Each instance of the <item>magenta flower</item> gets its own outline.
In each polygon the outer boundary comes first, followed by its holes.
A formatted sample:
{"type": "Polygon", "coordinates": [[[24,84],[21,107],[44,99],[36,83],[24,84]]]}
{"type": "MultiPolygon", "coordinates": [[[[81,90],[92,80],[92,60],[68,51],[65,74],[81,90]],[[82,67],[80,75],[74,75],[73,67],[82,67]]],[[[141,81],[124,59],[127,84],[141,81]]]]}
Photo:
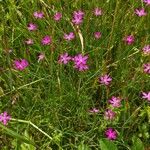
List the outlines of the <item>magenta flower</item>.
{"type": "Polygon", "coordinates": [[[44,36],[41,42],[43,45],[47,45],[51,44],[52,40],[50,36],[46,35],[47,36],[44,36]]]}
{"type": "Polygon", "coordinates": [[[83,13],[80,9],[79,11],[74,11],[73,15],[72,22],[77,25],[81,24],[83,22],[84,12],[83,13]]]}
{"type": "Polygon", "coordinates": [[[144,8],[138,8],[140,9],[135,9],[135,14],[139,16],[139,17],[147,15],[147,13],[146,13],[144,8]]]}
{"type": "Polygon", "coordinates": [[[32,45],[34,43],[32,39],[28,39],[24,42],[28,45],[32,45]]]}
{"type": "Polygon", "coordinates": [[[101,16],[102,14],[102,10],[99,8],[95,8],[94,11],[94,15],[97,16],[101,16]]]}
{"type": "Polygon", "coordinates": [[[27,60],[26,59],[22,59],[20,60],[15,60],[14,63],[14,67],[16,70],[20,70],[21,71],[25,69],[25,68],[29,66],[29,64],[27,60]]]}
{"type": "Polygon", "coordinates": [[[74,39],[75,38],[75,34],[72,32],[71,32],[68,34],[65,33],[64,35],[64,39],[69,41],[74,39]]]}
{"type": "Polygon", "coordinates": [[[148,64],[144,64],[143,67],[145,73],[150,74],[150,63],[146,63],[148,64]]]}
{"type": "Polygon", "coordinates": [[[1,122],[5,125],[7,125],[7,122],[11,120],[11,118],[8,114],[7,112],[4,112],[0,114],[0,122],[1,122]]]}
{"type": "Polygon", "coordinates": [[[99,78],[99,82],[102,84],[106,85],[106,86],[110,84],[112,80],[112,79],[109,75],[105,74],[107,75],[104,75],[100,77],[99,78]]]}
{"type": "Polygon", "coordinates": [[[88,56],[84,56],[81,54],[79,54],[75,56],[72,60],[73,60],[75,65],[74,64],[74,68],[78,69],[80,71],[84,71],[89,69],[88,65],[86,64],[87,62],[88,56]]]}
{"type": "Polygon", "coordinates": [[[150,91],[148,92],[142,92],[142,98],[143,98],[149,101],[150,103],[150,91]]]}
{"type": "Polygon", "coordinates": [[[37,30],[37,25],[32,23],[29,23],[27,27],[29,31],[32,31],[37,30]]]}
{"type": "Polygon", "coordinates": [[[56,12],[53,17],[53,18],[55,21],[59,21],[62,17],[62,13],[58,12],[56,12]]]}
{"type": "Polygon", "coordinates": [[[38,56],[38,62],[42,61],[45,57],[45,54],[44,53],[40,53],[38,56]]]}
{"type": "Polygon", "coordinates": [[[127,35],[124,39],[124,40],[128,45],[132,45],[130,44],[134,43],[135,39],[134,36],[130,35],[128,37],[127,35]]]}
{"type": "Polygon", "coordinates": [[[33,15],[35,18],[39,18],[40,19],[44,17],[44,13],[42,12],[37,12],[37,11],[33,13],[33,15]]]}
{"type": "Polygon", "coordinates": [[[115,112],[114,112],[110,109],[109,109],[105,111],[104,116],[106,120],[113,120],[115,118],[116,114],[115,112]]]}
{"type": "Polygon", "coordinates": [[[150,53],[150,45],[145,45],[142,50],[144,51],[142,52],[146,55],[149,55],[150,53]]]}
{"type": "Polygon", "coordinates": [[[65,53],[63,54],[62,54],[59,56],[58,63],[63,64],[61,63],[66,64],[73,58],[67,54],[69,53],[65,53]]]}
{"type": "Polygon", "coordinates": [[[144,0],[142,1],[148,5],[150,5],[150,0],[144,0]]]}
{"type": "Polygon", "coordinates": [[[99,109],[95,108],[93,108],[88,111],[91,113],[98,113],[99,111],[99,109]]]}
{"type": "Polygon", "coordinates": [[[102,36],[101,32],[95,32],[94,35],[95,38],[97,39],[101,38],[101,34],[102,36]]]}
{"type": "Polygon", "coordinates": [[[118,97],[112,96],[110,100],[109,101],[110,104],[114,107],[120,107],[121,105],[121,99],[118,97]]]}
{"type": "Polygon", "coordinates": [[[113,128],[109,128],[105,131],[105,135],[108,140],[115,140],[117,137],[117,133],[113,128]]]}

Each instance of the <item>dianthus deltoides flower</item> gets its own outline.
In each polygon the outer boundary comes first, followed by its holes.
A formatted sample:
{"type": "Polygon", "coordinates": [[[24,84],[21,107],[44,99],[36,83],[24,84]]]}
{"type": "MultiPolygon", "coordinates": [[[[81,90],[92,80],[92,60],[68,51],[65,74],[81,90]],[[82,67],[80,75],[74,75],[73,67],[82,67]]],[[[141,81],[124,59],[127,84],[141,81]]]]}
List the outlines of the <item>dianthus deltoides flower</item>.
{"type": "Polygon", "coordinates": [[[113,128],[109,128],[105,131],[105,135],[108,140],[115,140],[117,137],[117,133],[113,128]]]}
{"type": "Polygon", "coordinates": [[[123,41],[124,40],[126,44],[130,45],[134,43],[135,39],[133,35],[129,35],[125,37],[124,37],[123,41]]]}
{"type": "Polygon", "coordinates": [[[150,91],[148,92],[142,92],[142,98],[143,98],[150,102],[150,91]]]}
{"type": "Polygon", "coordinates": [[[109,101],[110,104],[114,107],[120,107],[121,105],[121,98],[113,96],[112,96],[110,100],[109,101]]]}
{"type": "Polygon", "coordinates": [[[99,8],[95,8],[94,11],[94,15],[97,16],[101,16],[102,14],[102,10],[99,8]]]}
{"type": "Polygon", "coordinates": [[[150,0],[144,0],[142,1],[148,5],[150,5],[150,0]]]}
{"type": "Polygon", "coordinates": [[[53,18],[55,21],[59,21],[62,17],[62,13],[58,12],[56,12],[53,17],[53,18]]]}
{"type": "Polygon", "coordinates": [[[88,56],[87,55],[83,56],[82,54],[79,54],[77,55],[73,58],[72,59],[74,62],[74,68],[78,69],[80,71],[84,71],[89,69],[88,64],[87,66],[87,62],[88,56]]]}
{"type": "Polygon", "coordinates": [[[142,50],[145,55],[149,55],[150,53],[150,45],[145,45],[142,49],[142,50]]]}
{"type": "Polygon", "coordinates": [[[44,17],[44,13],[42,12],[37,12],[37,11],[33,13],[33,15],[35,18],[39,18],[40,19],[44,17]]]}
{"type": "Polygon", "coordinates": [[[80,10],[76,11],[74,11],[72,19],[72,22],[77,25],[81,24],[83,22],[84,12],[83,12],[80,10]]]}
{"type": "Polygon", "coordinates": [[[101,38],[101,34],[102,36],[101,32],[95,32],[94,35],[95,38],[97,39],[101,38]]]}
{"type": "Polygon", "coordinates": [[[14,64],[13,64],[15,69],[18,70],[22,71],[23,70],[27,67],[28,67],[29,64],[27,60],[25,59],[21,59],[19,60],[14,60],[14,64]]]}
{"type": "Polygon", "coordinates": [[[147,63],[143,65],[144,72],[148,74],[150,74],[150,63],[147,63]]]}
{"type": "Polygon", "coordinates": [[[75,34],[72,32],[71,32],[68,34],[65,33],[64,35],[64,39],[68,41],[73,40],[75,38],[75,34]]]}
{"type": "Polygon", "coordinates": [[[41,41],[41,42],[43,45],[47,45],[51,44],[52,40],[50,36],[47,35],[43,37],[41,41]]]}
{"type": "Polygon", "coordinates": [[[99,82],[102,84],[107,86],[111,83],[112,79],[109,75],[105,74],[107,75],[104,75],[100,77],[99,78],[99,82]]]}
{"type": "Polygon", "coordinates": [[[107,120],[113,120],[115,118],[116,114],[115,112],[110,109],[106,110],[104,114],[104,118],[107,120]]]}
{"type": "Polygon", "coordinates": [[[146,16],[148,14],[146,13],[144,8],[138,8],[140,9],[135,9],[135,14],[139,16],[139,17],[144,16],[146,16]]]}
{"type": "Polygon", "coordinates": [[[8,113],[6,111],[0,114],[0,122],[1,122],[5,125],[7,125],[7,122],[11,120],[10,114],[9,116],[8,113]]]}
{"type": "Polygon", "coordinates": [[[63,54],[62,54],[59,56],[58,63],[62,64],[66,64],[73,58],[67,54],[69,53],[65,53],[63,54]]]}
{"type": "Polygon", "coordinates": [[[37,30],[37,25],[33,23],[29,23],[27,27],[29,31],[32,31],[37,30]]]}
{"type": "Polygon", "coordinates": [[[98,113],[99,111],[99,109],[95,108],[93,108],[88,111],[91,113],[98,113]]]}

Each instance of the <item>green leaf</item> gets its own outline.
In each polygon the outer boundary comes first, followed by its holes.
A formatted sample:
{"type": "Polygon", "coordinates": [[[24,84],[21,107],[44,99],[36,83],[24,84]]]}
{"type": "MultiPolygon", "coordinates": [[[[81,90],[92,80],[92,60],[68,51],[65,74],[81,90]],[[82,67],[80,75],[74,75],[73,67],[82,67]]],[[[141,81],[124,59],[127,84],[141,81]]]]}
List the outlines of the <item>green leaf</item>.
{"type": "Polygon", "coordinates": [[[133,143],[133,145],[131,149],[132,150],[144,150],[144,146],[141,140],[138,138],[134,136],[132,139],[133,143]]]}
{"type": "Polygon", "coordinates": [[[102,139],[99,141],[100,145],[100,149],[103,150],[118,150],[117,147],[113,142],[106,139],[102,139]]]}
{"type": "Polygon", "coordinates": [[[91,149],[87,146],[89,145],[87,145],[82,142],[78,147],[78,150],[89,150],[91,149]]]}

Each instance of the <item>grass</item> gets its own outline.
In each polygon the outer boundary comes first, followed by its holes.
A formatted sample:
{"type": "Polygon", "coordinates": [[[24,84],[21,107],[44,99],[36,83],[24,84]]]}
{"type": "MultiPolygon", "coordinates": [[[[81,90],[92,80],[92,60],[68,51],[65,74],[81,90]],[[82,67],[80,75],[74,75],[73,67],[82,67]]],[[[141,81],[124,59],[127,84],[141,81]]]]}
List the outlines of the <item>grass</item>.
{"type": "Polygon", "coordinates": [[[150,43],[150,11],[150,7],[146,5],[141,1],[129,0],[125,1],[95,0],[90,1],[76,0],[57,0],[45,1],[41,0],[35,1],[30,1],[0,0],[0,22],[1,20],[0,31],[1,35],[0,58],[0,112],[7,111],[13,119],[5,127],[0,123],[0,149],[5,150],[16,149],[27,150],[34,149],[44,150],[57,149],[72,150],[77,149],[81,150],[92,149],[106,149],[101,146],[106,142],[104,133],[107,127],[112,127],[117,130],[118,136],[116,140],[110,143],[116,145],[119,150],[131,150],[141,146],[140,150],[145,149],[149,147],[150,134],[150,108],[149,103],[140,97],[141,92],[150,90],[149,75],[143,72],[143,64],[149,62],[150,57],[143,55],[141,50],[145,45],[150,43]],[[79,53],[83,53],[89,56],[88,63],[90,69],[84,72],[80,72],[73,68],[71,63],[64,65],[58,63],[58,56],[66,51],[71,55],[75,55],[79,53]],[[109,106],[107,101],[113,96],[118,96],[122,98],[122,107],[115,109],[117,116],[114,121],[109,121],[104,118],[104,112],[109,106]],[[79,29],[71,23],[72,12],[78,10],[83,10],[85,14],[84,20],[79,29]],[[13,61],[19,58],[24,58],[28,60],[30,65],[25,70],[21,71],[15,70],[13,66],[13,61]],[[98,78],[102,75],[108,73],[113,79],[111,85],[107,87],[98,83],[98,78]],[[52,44],[45,46],[41,45],[41,38],[46,35],[52,36],[52,44]],[[124,43],[123,38],[130,34],[135,36],[135,41],[131,46],[124,43]],[[66,42],[63,38],[64,33],[75,32],[76,39],[66,42]],[[144,7],[148,15],[140,17],[134,14],[135,9],[144,7]],[[27,31],[27,24],[32,21],[38,25],[38,30],[33,32],[27,31]],[[40,19],[35,19],[32,13],[39,10],[44,12],[46,18],[40,19]],[[62,12],[63,18],[58,22],[54,21],[52,17],[56,11],[62,12]],[[97,7],[102,8],[104,14],[98,17],[94,16],[92,10],[97,7]],[[102,37],[97,41],[92,34],[97,31],[102,32],[102,37]],[[45,59],[39,62],[37,60],[37,55],[42,52],[45,53],[45,59]],[[96,114],[91,114],[87,111],[94,107],[98,108],[100,112],[96,114]],[[24,41],[29,38],[34,39],[34,44],[30,46],[26,45],[24,41]]]}

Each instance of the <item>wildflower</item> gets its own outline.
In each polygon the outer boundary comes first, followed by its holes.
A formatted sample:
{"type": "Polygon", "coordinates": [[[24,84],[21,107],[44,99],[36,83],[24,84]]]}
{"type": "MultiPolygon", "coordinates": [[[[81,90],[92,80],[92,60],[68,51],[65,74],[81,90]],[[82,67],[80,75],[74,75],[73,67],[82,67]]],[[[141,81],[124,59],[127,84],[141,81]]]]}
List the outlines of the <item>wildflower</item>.
{"type": "Polygon", "coordinates": [[[100,77],[99,78],[99,82],[102,84],[106,85],[106,86],[110,84],[112,80],[112,79],[109,75],[105,74],[107,75],[104,75],[100,77]]]}
{"type": "Polygon", "coordinates": [[[32,39],[28,39],[24,42],[28,45],[32,45],[34,43],[32,39]]]}
{"type": "Polygon", "coordinates": [[[69,53],[65,53],[61,55],[60,54],[58,62],[60,63],[67,64],[71,59],[71,57],[67,54],[69,53]]]}
{"type": "Polygon", "coordinates": [[[29,23],[27,27],[29,31],[32,31],[37,30],[37,25],[32,23],[29,23]]]}
{"type": "Polygon", "coordinates": [[[144,0],[142,1],[148,5],[150,5],[150,0],[144,0]]]}
{"type": "Polygon", "coordinates": [[[129,45],[131,45],[135,40],[134,36],[130,35],[128,37],[127,35],[124,39],[125,42],[129,45]]]}
{"type": "Polygon", "coordinates": [[[7,122],[11,120],[11,118],[8,114],[7,112],[4,112],[0,114],[0,122],[1,122],[5,125],[7,125],[7,122]]]}
{"type": "Polygon", "coordinates": [[[116,114],[115,112],[114,112],[110,109],[109,109],[105,111],[104,116],[106,120],[113,120],[115,118],[116,114]]]}
{"type": "Polygon", "coordinates": [[[101,32],[95,32],[94,35],[95,38],[98,39],[101,37],[101,32]]]}
{"type": "Polygon", "coordinates": [[[68,40],[69,41],[74,39],[75,38],[75,34],[72,32],[68,33],[70,34],[64,34],[64,39],[68,40]]]}
{"type": "Polygon", "coordinates": [[[83,22],[84,12],[83,13],[80,9],[79,11],[74,11],[73,15],[72,22],[77,25],[81,24],[83,22]]]}
{"type": "Polygon", "coordinates": [[[110,104],[114,107],[120,107],[121,105],[121,99],[118,97],[112,96],[110,100],[109,101],[110,104]]]}
{"type": "Polygon", "coordinates": [[[142,92],[142,98],[147,99],[150,103],[150,91],[148,92],[142,92]]]}
{"type": "Polygon", "coordinates": [[[102,14],[102,10],[99,8],[95,8],[94,11],[94,15],[97,16],[101,16],[102,14]]]}
{"type": "Polygon", "coordinates": [[[44,53],[40,53],[38,56],[38,62],[39,62],[45,58],[45,54],[44,53]]]}
{"type": "Polygon", "coordinates": [[[33,13],[33,15],[35,18],[39,18],[40,19],[44,17],[44,13],[42,12],[37,12],[37,11],[33,13]]]}
{"type": "Polygon", "coordinates": [[[88,66],[86,63],[87,63],[88,56],[84,56],[81,54],[79,54],[75,56],[72,60],[73,60],[75,65],[74,64],[74,68],[78,69],[79,71],[83,71],[88,70],[89,67],[88,66]]]}
{"type": "Polygon", "coordinates": [[[51,40],[52,41],[50,36],[46,35],[48,36],[44,36],[41,42],[43,45],[47,45],[51,44],[51,40]]]}
{"type": "Polygon", "coordinates": [[[113,128],[109,128],[105,131],[105,135],[108,140],[115,140],[117,137],[117,133],[113,128]]]}
{"type": "Polygon", "coordinates": [[[135,14],[139,16],[139,17],[147,15],[147,13],[146,13],[144,8],[139,8],[141,9],[135,9],[135,14]]]}
{"type": "Polygon", "coordinates": [[[62,17],[62,14],[60,12],[56,12],[53,17],[53,18],[55,21],[59,21],[62,17]]]}
{"type": "Polygon", "coordinates": [[[20,60],[15,60],[14,63],[14,67],[16,70],[20,70],[21,71],[25,69],[27,67],[28,67],[29,64],[27,60],[26,59],[22,59],[20,60]]]}
{"type": "Polygon", "coordinates": [[[98,113],[99,111],[99,109],[95,108],[93,108],[88,111],[91,113],[98,113]]]}
{"type": "Polygon", "coordinates": [[[143,67],[145,73],[150,74],[150,63],[146,63],[148,64],[144,64],[143,67]]]}
{"type": "Polygon", "coordinates": [[[150,54],[150,45],[145,45],[142,50],[144,51],[142,52],[146,55],[150,54]]]}

